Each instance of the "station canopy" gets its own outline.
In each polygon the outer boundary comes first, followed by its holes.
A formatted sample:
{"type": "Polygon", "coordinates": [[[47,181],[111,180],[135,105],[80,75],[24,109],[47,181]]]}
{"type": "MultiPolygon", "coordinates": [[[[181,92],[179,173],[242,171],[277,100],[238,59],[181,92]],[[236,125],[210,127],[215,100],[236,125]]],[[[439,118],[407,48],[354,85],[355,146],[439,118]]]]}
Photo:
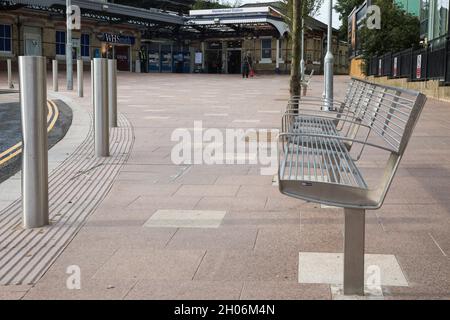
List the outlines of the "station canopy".
{"type": "Polygon", "coordinates": [[[197,0],[113,0],[115,1],[110,1],[115,3],[120,4],[142,8],[148,9],[153,8],[160,9],[164,11],[169,11],[176,12],[182,14],[187,14],[197,0]]]}
{"type": "Polygon", "coordinates": [[[258,7],[246,7],[200,10],[191,10],[183,28],[183,31],[199,38],[218,37],[226,38],[231,37],[274,36],[279,37],[283,37],[289,30],[287,25],[284,21],[284,16],[281,12],[274,8],[269,6],[262,6],[258,7]]]}
{"type": "MultiPolygon", "coordinates": [[[[108,24],[128,24],[138,26],[145,28],[168,28],[171,30],[175,29],[179,26],[183,25],[185,19],[180,13],[154,8],[149,9],[131,6],[127,3],[133,2],[137,5],[139,1],[122,1],[128,5],[100,1],[84,0],[72,0],[72,4],[80,6],[82,18],[97,20],[99,24],[103,23],[108,24]]],[[[66,5],[66,0],[0,0],[0,10],[7,10],[26,9],[44,11],[54,16],[60,16],[65,17],[66,5]]]]}

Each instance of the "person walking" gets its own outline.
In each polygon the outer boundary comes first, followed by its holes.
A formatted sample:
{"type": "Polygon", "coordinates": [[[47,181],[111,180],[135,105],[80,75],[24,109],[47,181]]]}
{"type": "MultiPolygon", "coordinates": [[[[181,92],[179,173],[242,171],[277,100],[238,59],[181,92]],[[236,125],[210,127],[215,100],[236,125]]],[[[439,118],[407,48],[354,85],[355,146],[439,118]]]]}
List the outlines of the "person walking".
{"type": "Polygon", "coordinates": [[[244,78],[248,78],[252,67],[252,60],[249,53],[247,52],[245,56],[243,61],[242,76],[244,78]]]}

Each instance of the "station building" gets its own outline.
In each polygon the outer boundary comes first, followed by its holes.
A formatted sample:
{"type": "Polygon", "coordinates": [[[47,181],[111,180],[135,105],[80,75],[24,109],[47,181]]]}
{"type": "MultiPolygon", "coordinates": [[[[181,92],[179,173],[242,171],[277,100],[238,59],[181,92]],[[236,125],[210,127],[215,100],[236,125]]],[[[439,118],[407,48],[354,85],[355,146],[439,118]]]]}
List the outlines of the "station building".
{"type": "MultiPolygon", "coordinates": [[[[280,5],[276,2],[263,6],[259,4],[251,4],[236,8],[204,10],[192,10],[187,13],[183,13],[155,8],[141,8],[98,0],[71,0],[81,8],[81,30],[73,30],[73,59],[84,59],[87,69],[91,59],[97,57],[115,57],[118,61],[118,69],[122,71],[133,71],[154,73],[163,72],[192,73],[196,72],[217,73],[241,73],[242,62],[245,55],[251,56],[255,73],[286,73],[290,71],[291,55],[291,42],[289,38],[289,29],[280,5]]],[[[42,55],[47,57],[49,68],[53,58],[61,61],[60,68],[64,68],[66,56],[66,37],[65,0],[43,0],[39,1],[23,0],[0,0],[0,69],[5,69],[5,59],[16,60],[19,55],[42,55]]],[[[323,61],[326,51],[326,41],[327,25],[309,16],[305,21],[305,41],[304,56],[307,73],[314,69],[316,74],[323,73],[323,61]]],[[[348,57],[347,44],[337,40],[337,30],[333,30],[333,51],[335,59],[335,73],[344,74],[348,72],[348,57]]]]}

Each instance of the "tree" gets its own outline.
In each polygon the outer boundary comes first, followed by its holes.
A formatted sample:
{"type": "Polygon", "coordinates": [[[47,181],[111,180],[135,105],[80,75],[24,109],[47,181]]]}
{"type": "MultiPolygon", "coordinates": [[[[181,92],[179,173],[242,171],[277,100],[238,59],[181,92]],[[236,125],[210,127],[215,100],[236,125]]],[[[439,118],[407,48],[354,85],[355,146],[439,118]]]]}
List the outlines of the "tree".
{"type": "MultiPolygon", "coordinates": [[[[310,16],[314,16],[318,11],[322,5],[324,0],[304,0],[302,1],[301,10],[301,17],[304,18],[310,16]]],[[[281,4],[283,11],[286,12],[286,16],[285,20],[286,22],[289,26],[292,31],[292,24],[293,4],[293,0],[283,0],[281,4]]]]}
{"type": "Polygon", "coordinates": [[[418,18],[408,13],[390,0],[376,0],[372,3],[380,6],[381,16],[381,29],[369,29],[365,22],[358,35],[364,61],[367,65],[372,57],[384,54],[390,52],[397,52],[409,48],[418,46],[420,41],[420,23],[418,18]]]}
{"type": "Polygon", "coordinates": [[[302,16],[301,12],[302,8],[302,0],[291,0],[292,15],[291,22],[292,53],[291,68],[290,86],[290,90],[291,96],[300,96],[300,50],[301,50],[300,46],[301,26],[302,16]]]}
{"type": "Polygon", "coordinates": [[[339,18],[341,22],[341,25],[339,31],[339,38],[342,40],[347,41],[348,33],[348,22],[347,20],[350,14],[355,7],[359,6],[364,3],[365,0],[337,0],[337,2],[334,8],[339,14],[339,18]]]}

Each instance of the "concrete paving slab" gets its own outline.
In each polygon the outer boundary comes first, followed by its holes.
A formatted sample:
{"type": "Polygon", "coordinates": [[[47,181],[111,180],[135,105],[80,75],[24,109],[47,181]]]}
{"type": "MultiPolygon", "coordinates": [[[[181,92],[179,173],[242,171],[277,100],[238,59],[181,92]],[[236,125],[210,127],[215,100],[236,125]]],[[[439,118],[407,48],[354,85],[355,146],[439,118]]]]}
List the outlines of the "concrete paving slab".
{"type": "Polygon", "coordinates": [[[186,228],[218,228],[220,225],[227,211],[195,210],[158,210],[150,217],[144,225],[144,227],[153,227],[186,228]]]}
{"type": "Polygon", "coordinates": [[[241,299],[246,300],[319,300],[330,299],[330,289],[329,285],[317,284],[301,284],[284,281],[245,281],[241,296],[241,299]]]}
{"type": "Polygon", "coordinates": [[[235,300],[239,299],[243,283],[236,281],[171,281],[139,280],[137,283],[127,295],[124,299],[131,300],[215,300],[235,300]]]}
{"type": "Polygon", "coordinates": [[[180,280],[193,280],[198,268],[205,254],[205,250],[170,250],[140,249],[127,249],[120,249],[114,253],[112,257],[97,271],[93,278],[98,279],[136,279],[171,280],[171,281],[180,280]]]}

